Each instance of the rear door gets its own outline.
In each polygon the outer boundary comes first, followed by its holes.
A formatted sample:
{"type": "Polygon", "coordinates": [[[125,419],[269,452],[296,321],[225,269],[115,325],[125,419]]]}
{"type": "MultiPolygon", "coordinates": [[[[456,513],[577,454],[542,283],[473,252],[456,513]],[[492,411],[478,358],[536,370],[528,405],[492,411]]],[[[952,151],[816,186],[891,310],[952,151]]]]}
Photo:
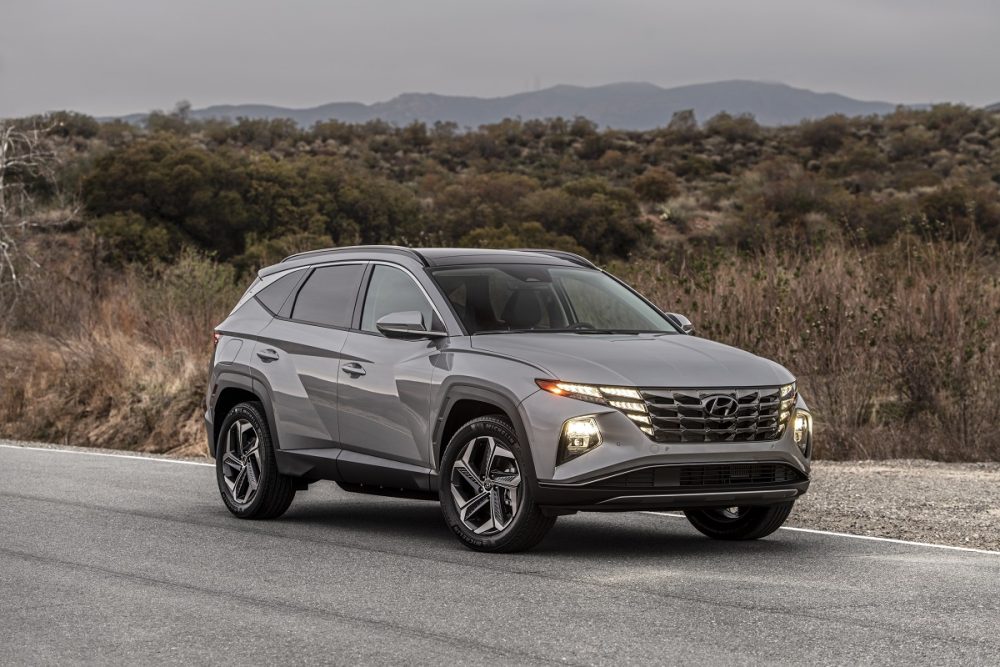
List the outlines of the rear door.
{"type": "Polygon", "coordinates": [[[429,466],[429,388],[433,371],[433,362],[445,340],[387,338],[378,331],[374,323],[385,314],[406,311],[419,311],[428,330],[443,330],[444,325],[425,293],[409,272],[397,266],[372,262],[358,330],[351,332],[341,354],[341,371],[339,391],[340,433],[345,452],[340,460],[363,458],[349,456],[347,450],[360,454],[423,467],[429,466]]]}
{"type": "Polygon", "coordinates": [[[337,409],[340,356],[348,335],[366,262],[345,262],[316,267],[311,270],[260,335],[252,356],[255,380],[265,383],[271,396],[274,424],[280,447],[284,450],[338,448],[340,439],[337,409]]]}

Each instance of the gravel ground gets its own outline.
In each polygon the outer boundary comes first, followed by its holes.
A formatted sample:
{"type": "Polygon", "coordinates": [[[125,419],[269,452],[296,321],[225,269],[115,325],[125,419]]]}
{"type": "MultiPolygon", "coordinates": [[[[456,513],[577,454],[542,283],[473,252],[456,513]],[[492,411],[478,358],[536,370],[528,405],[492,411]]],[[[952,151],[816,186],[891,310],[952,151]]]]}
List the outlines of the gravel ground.
{"type": "Polygon", "coordinates": [[[789,520],[789,525],[856,534],[1000,551],[1000,463],[941,463],[923,460],[892,460],[847,462],[816,461],[814,465],[810,490],[797,504],[789,520]]]}
{"type": "MultiPolygon", "coordinates": [[[[810,490],[797,504],[788,522],[789,526],[1000,551],[1000,463],[942,463],[923,460],[890,460],[843,462],[815,461],[810,490]]],[[[0,444],[48,447],[165,458],[158,455],[0,440],[0,444]]],[[[183,458],[188,461],[211,462],[209,458],[183,458]]]]}

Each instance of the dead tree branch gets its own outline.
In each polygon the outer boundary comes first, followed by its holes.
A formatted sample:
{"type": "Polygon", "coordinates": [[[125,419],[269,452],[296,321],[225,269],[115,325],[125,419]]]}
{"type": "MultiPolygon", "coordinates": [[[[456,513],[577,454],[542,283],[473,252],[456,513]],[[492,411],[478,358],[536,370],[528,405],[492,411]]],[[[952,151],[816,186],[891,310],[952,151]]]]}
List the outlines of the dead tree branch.
{"type": "Polygon", "coordinates": [[[59,188],[56,173],[59,161],[50,133],[55,126],[25,128],[16,122],[0,120],[0,309],[9,309],[24,288],[23,267],[30,266],[38,267],[38,263],[22,246],[22,241],[28,231],[34,228],[63,226],[77,218],[78,206],[74,204],[68,205],[59,188]],[[57,214],[44,216],[34,193],[44,186],[50,192],[55,193],[55,202],[49,201],[46,208],[57,214]]]}

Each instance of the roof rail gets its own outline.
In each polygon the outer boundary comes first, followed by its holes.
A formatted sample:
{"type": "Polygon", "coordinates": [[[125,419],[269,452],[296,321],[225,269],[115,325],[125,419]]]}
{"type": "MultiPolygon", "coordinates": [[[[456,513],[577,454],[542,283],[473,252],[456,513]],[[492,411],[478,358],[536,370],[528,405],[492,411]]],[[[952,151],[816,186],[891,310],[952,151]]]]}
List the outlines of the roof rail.
{"type": "Polygon", "coordinates": [[[566,251],[539,249],[517,249],[520,251],[547,255],[565,260],[587,268],[600,269],[594,263],[578,254],[566,251]]]}
{"type": "Polygon", "coordinates": [[[357,246],[351,246],[328,248],[312,250],[293,254],[282,259],[280,263],[307,256],[343,251],[377,251],[390,252],[407,255],[416,259],[426,266],[428,265],[424,257],[411,248],[401,246],[389,245],[359,245],[357,246]]]}

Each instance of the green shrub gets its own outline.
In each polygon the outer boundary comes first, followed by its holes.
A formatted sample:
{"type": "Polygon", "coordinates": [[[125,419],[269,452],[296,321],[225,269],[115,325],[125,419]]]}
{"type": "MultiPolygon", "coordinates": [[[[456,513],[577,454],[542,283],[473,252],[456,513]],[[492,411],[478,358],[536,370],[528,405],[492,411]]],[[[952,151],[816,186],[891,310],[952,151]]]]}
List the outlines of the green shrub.
{"type": "Polygon", "coordinates": [[[677,178],[673,173],[661,167],[649,167],[638,177],[633,180],[633,188],[641,200],[652,202],[663,202],[679,194],[679,188],[677,178]]]}

